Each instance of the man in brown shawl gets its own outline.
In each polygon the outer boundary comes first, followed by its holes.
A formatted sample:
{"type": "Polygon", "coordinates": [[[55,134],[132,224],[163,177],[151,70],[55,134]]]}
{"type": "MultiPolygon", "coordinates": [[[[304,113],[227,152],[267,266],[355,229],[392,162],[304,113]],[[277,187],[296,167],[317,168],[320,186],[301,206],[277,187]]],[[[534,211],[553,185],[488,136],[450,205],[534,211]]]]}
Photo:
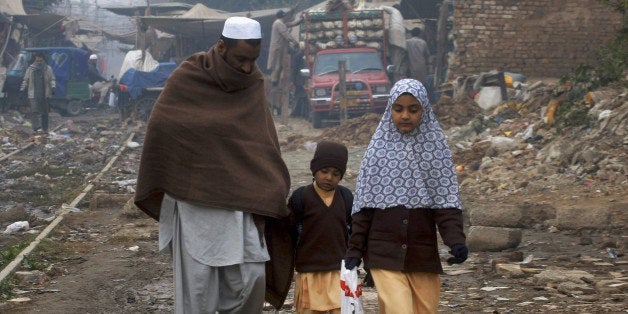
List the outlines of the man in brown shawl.
{"type": "Polygon", "coordinates": [[[261,30],[259,22],[243,17],[233,17],[226,20],[220,40],[208,51],[196,53],[180,64],[170,77],[153,110],[149,120],[139,170],[135,203],[140,209],[159,221],[159,248],[171,253],[173,257],[176,313],[261,313],[265,295],[265,262],[270,259],[264,235],[264,217],[281,218],[289,215],[285,202],[290,184],[289,172],[281,157],[276,130],[264,92],[264,78],[256,63],[261,47],[261,30]]]}

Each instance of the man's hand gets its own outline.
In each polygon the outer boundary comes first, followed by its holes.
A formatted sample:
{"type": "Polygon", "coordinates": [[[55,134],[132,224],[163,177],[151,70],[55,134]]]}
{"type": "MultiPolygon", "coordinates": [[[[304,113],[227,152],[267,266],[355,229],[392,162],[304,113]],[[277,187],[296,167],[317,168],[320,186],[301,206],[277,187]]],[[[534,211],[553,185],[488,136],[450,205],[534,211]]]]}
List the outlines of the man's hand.
{"type": "Polygon", "coordinates": [[[448,257],[447,262],[450,264],[458,264],[462,263],[467,259],[469,250],[465,244],[454,244],[451,248],[450,254],[454,256],[449,258],[448,257]]]}
{"type": "Polygon", "coordinates": [[[52,91],[51,89],[52,93],[52,95],[55,95],[56,93],[56,87],[52,87],[52,91]]]}

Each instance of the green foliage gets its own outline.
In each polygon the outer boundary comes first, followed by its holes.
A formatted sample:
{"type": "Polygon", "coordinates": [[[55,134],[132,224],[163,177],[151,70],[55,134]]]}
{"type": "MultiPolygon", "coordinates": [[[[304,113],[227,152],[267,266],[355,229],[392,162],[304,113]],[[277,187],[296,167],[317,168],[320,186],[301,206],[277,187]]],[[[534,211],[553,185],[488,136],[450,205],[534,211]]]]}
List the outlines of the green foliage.
{"type": "Polygon", "coordinates": [[[32,257],[31,255],[27,255],[27,257],[26,255],[22,261],[21,268],[21,269],[29,271],[38,270],[43,270],[47,267],[48,267],[50,263],[47,260],[36,257],[32,257]]]}
{"type": "Polygon", "coordinates": [[[9,277],[1,282],[0,283],[0,300],[7,300],[13,298],[15,295],[13,291],[13,289],[15,285],[12,277],[9,277]]]}
{"type": "Polygon", "coordinates": [[[615,9],[617,11],[623,14],[625,14],[628,10],[628,0],[597,0],[600,2],[609,5],[615,9]]]}
{"type": "MultiPolygon", "coordinates": [[[[4,269],[10,262],[14,260],[17,256],[29,243],[24,242],[19,244],[11,245],[7,246],[0,249],[0,269],[4,269]]],[[[14,297],[15,296],[13,292],[14,284],[11,276],[0,282],[0,300],[6,300],[14,297]]]]}
{"type": "Polygon", "coordinates": [[[621,40],[619,39],[598,51],[597,56],[599,63],[598,73],[599,81],[602,86],[605,86],[613,82],[618,81],[623,78],[623,74],[626,70],[626,66],[628,62],[628,40],[621,40]]]}
{"type": "Polygon", "coordinates": [[[596,70],[590,65],[585,64],[580,64],[572,74],[568,75],[562,77],[560,81],[562,86],[568,83],[572,86],[568,93],[568,101],[573,102],[581,100],[588,91],[601,87],[601,83],[596,70]]]}
{"type": "Polygon", "coordinates": [[[11,262],[28,244],[26,243],[20,243],[18,244],[12,245],[7,247],[0,250],[0,268],[3,268],[11,262]]]}
{"type": "Polygon", "coordinates": [[[558,107],[556,114],[556,128],[559,133],[564,129],[568,127],[577,127],[585,129],[590,127],[593,122],[593,117],[589,113],[589,108],[585,105],[575,102],[569,102],[571,103],[566,103],[558,107]]]}
{"type": "Polygon", "coordinates": [[[610,6],[616,11],[623,15],[623,24],[621,29],[617,32],[615,40],[610,44],[608,46],[598,50],[597,57],[599,65],[598,74],[599,79],[602,86],[608,85],[610,83],[620,80],[627,69],[628,57],[628,0],[598,0],[599,2],[610,6]]]}
{"type": "Polygon", "coordinates": [[[559,133],[566,128],[571,127],[589,128],[592,124],[594,120],[589,113],[589,107],[581,101],[589,91],[596,89],[603,85],[602,81],[598,73],[599,69],[596,69],[591,66],[586,64],[581,64],[572,74],[561,78],[561,85],[571,85],[567,92],[567,100],[562,105],[558,107],[555,116],[555,125],[556,129],[559,133]]]}

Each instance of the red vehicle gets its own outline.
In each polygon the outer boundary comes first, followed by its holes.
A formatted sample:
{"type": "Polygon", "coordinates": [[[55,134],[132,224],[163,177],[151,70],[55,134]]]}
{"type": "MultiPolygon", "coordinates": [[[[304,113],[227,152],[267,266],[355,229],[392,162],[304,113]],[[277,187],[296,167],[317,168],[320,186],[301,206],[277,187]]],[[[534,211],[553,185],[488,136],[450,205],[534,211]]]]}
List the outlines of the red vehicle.
{"type": "Polygon", "coordinates": [[[362,10],[331,14],[307,12],[301,28],[301,36],[304,46],[307,69],[301,70],[302,75],[310,77],[305,88],[308,94],[310,111],[309,118],[315,128],[320,128],[326,120],[339,121],[346,107],[346,118],[359,116],[369,112],[383,112],[387,103],[388,93],[391,85],[385,64],[386,56],[386,37],[383,10],[362,10]],[[342,98],[339,61],[344,61],[345,91],[342,98]]]}

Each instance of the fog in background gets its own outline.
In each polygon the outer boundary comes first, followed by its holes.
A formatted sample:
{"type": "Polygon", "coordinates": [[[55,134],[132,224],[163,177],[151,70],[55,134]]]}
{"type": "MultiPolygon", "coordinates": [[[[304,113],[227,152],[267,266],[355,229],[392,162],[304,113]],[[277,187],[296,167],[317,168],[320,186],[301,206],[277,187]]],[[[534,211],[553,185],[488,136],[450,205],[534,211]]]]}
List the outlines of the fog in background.
{"type": "MultiPolygon", "coordinates": [[[[58,5],[52,8],[53,13],[63,15],[85,22],[84,24],[93,25],[94,28],[101,29],[109,33],[119,35],[124,35],[136,32],[136,25],[134,19],[130,17],[115,14],[102,8],[107,7],[115,7],[141,5],[146,5],[146,0],[65,0],[58,5]]],[[[133,47],[114,40],[109,40],[104,38],[102,42],[96,45],[95,48],[98,54],[103,59],[100,64],[104,75],[108,78],[111,76],[117,77],[125,55],[125,51],[133,47]]],[[[164,3],[168,1],[149,0],[151,4],[164,3]]]]}

